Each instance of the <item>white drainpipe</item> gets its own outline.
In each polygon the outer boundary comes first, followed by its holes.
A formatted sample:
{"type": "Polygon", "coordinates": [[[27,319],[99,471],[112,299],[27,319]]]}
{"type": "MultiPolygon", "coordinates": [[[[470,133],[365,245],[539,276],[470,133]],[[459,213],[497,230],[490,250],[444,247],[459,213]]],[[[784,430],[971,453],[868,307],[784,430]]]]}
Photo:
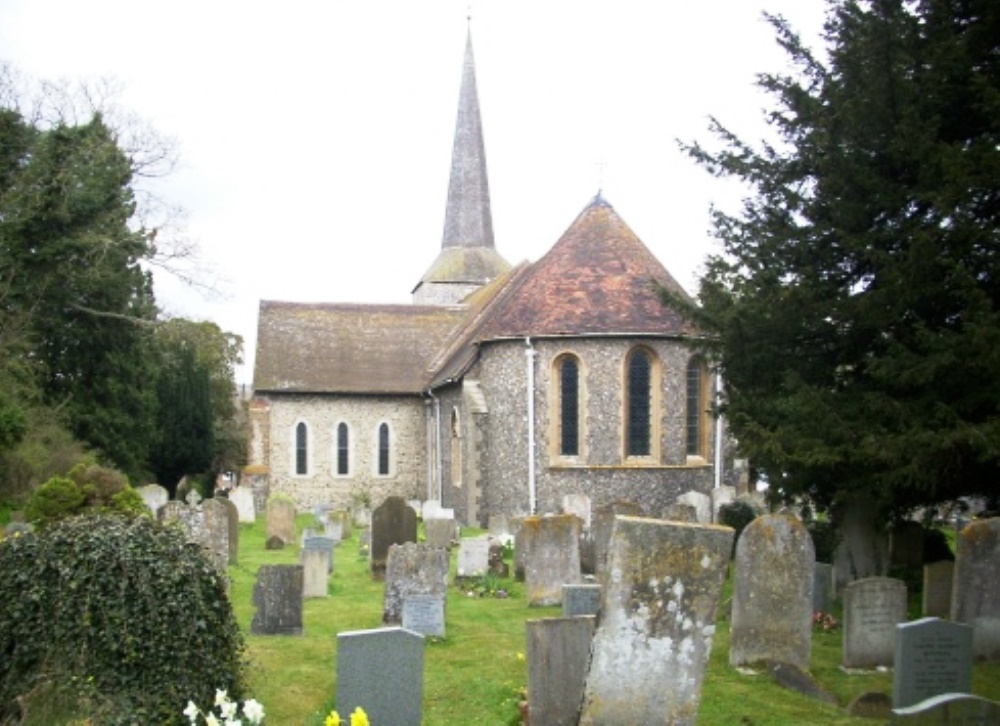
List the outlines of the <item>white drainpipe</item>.
{"type": "Polygon", "coordinates": [[[530,337],[525,337],[526,346],[527,384],[528,448],[528,478],[529,500],[529,514],[534,515],[536,511],[535,445],[535,414],[534,393],[535,383],[534,360],[536,352],[531,344],[530,337]]]}
{"type": "Polygon", "coordinates": [[[443,484],[441,470],[442,455],[440,426],[441,419],[440,401],[429,388],[427,394],[433,402],[434,408],[434,421],[433,432],[428,431],[427,452],[428,459],[427,490],[427,500],[435,499],[433,492],[435,482],[438,494],[437,501],[442,502],[443,484]]]}
{"type": "MultiPolygon", "coordinates": [[[[722,418],[720,414],[716,419],[715,431],[714,472],[714,486],[717,490],[722,484],[722,418]]],[[[722,393],[722,380],[720,375],[716,373],[715,380],[715,401],[717,406],[721,403],[722,393]]]]}

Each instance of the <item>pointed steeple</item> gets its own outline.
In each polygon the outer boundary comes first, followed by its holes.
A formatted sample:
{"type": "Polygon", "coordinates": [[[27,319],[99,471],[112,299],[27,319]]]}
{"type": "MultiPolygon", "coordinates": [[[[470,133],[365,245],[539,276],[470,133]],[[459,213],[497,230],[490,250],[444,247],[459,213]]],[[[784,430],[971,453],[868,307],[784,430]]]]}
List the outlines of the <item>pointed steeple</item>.
{"type": "Polygon", "coordinates": [[[510,265],[495,251],[484,140],[476,85],[475,68],[470,28],[467,34],[452,159],[441,252],[413,291],[414,302],[420,304],[454,304],[484,284],[510,269],[510,265]]]}

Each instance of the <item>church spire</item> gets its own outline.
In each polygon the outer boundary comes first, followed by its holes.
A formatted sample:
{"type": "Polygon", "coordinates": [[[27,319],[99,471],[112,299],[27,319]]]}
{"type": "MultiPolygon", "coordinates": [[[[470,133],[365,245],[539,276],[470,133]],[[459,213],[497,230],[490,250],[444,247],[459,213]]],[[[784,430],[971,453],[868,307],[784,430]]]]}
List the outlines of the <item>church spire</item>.
{"type": "Polygon", "coordinates": [[[474,60],[470,28],[467,33],[463,70],[452,157],[442,248],[457,247],[482,247],[494,249],[494,241],[484,142],[477,92],[474,60]]]}

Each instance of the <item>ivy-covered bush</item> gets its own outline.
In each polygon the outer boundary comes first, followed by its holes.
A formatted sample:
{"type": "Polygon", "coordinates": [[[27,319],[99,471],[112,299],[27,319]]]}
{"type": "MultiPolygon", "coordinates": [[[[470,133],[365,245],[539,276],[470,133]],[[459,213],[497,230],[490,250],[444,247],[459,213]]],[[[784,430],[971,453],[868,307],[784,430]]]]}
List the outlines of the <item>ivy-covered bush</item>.
{"type": "Polygon", "coordinates": [[[73,467],[65,477],[53,477],[38,487],[32,494],[25,508],[26,516],[29,521],[43,527],[52,522],[87,511],[103,511],[120,512],[133,515],[148,515],[149,511],[140,494],[131,487],[127,477],[119,471],[94,464],[82,464],[73,467]]]}
{"type": "Polygon", "coordinates": [[[23,712],[43,707],[54,688],[64,702],[75,704],[74,716],[102,724],[185,724],[182,712],[189,700],[211,704],[216,688],[225,689],[235,701],[244,698],[244,642],[227,596],[224,580],[198,546],[186,542],[179,531],[144,517],[128,517],[112,513],[90,513],[56,522],[36,533],[19,534],[0,541],[0,705],[0,724],[19,719],[23,712]]]}

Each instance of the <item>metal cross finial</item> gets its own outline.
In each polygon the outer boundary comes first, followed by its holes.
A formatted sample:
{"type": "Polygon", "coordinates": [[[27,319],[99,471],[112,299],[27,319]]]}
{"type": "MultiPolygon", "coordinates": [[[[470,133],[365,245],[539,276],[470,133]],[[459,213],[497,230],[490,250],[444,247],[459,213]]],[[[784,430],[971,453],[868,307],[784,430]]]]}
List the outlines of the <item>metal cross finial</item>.
{"type": "Polygon", "coordinates": [[[603,161],[599,161],[594,163],[598,169],[598,196],[602,196],[601,195],[603,191],[604,181],[604,176],[608,163],[603,161]]]}

